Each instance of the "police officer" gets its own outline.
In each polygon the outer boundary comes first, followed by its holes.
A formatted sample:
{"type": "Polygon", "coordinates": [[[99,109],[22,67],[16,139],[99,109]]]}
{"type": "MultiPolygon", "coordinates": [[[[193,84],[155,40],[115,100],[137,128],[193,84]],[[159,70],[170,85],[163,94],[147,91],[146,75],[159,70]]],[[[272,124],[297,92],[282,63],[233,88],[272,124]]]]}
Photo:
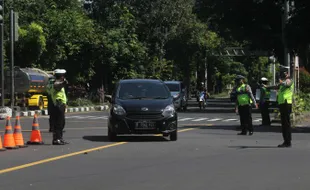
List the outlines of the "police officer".
{"type": "Polygon", "coordinates": [[[47,94],[48,102],[48,106],[49,122],[49,132],[53,132],[54,128],[54,120],[53,115],[54,105],[53,101],[52,96],[53,82],[54,84],[55,80],[54,76],[51,76],[49,79],[49,83],[47,87],[47,91],[48,95],[47,94]]]}
{"type": "Polygon", "coordinates": [[[291,126],[290,115],[292,111],[293,94],[294,90],[294,84],[288,73],[289,72],[283,71],[285,72],[281,72],[280,77],[279,84],[277,85],[278,93],[277,102],[279,106],[281,118],[282,132],[282,134],[284,141],[282,144],[278,145],[278,147],[291,147],[291,126]]]}
{"type": "Polygon", "coordinates": [[[242,132],[237,135],[245,135],[247,134],[247,130],[249,131],[249,135],[253,135],[252,113],[252,109],[251,104],[255,105],[257,109],[257,105],[250,86],[245,84],[244,77],[240,75],[239,74],[236,78],[236,96],[237,94],[236,103],[236,112],[239,112],[241,126],[242,132]]]}
{"type": "Polygon", "coordinates": [[[66,72],[64,69],[56,69],[55,71],[55,75],[56,79],[53,85],[53,90],[52,97],[54,105],[53,110],[54,126],[53,141],[53,145],[61,145],[68,144],[67,142],[63,140],[63,130],[65,126],[65,111],[67,104],[67,98],[65,90],[65,87],[68,83],[64,76],[66,72]]]}
{"type": "Polygon", "coordinates": [[[269,103],[270,93],[270,89],[267,88],[268,79],[264,77],[262,77],[260,83],[261,83],[260,88],[260,94],[259,107],[261,112],[262,122],[262,126],[270,126],[271,124],[269,112],[269,103]]]}

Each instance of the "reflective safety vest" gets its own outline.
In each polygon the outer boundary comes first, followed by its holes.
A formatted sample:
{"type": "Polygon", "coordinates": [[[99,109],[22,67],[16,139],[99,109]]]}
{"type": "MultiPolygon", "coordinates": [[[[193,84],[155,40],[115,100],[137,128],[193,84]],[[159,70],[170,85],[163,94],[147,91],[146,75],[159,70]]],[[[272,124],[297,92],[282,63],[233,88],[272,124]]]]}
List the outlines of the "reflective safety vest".
{"type": "Polygon", "coordinates": [[[287,102],[288,104],[292,104],[293,99],[294,83],[292,79],[291,81],[291,85],[288,87],[287,87],[283,85],[280,86],[278,94],[278,105],[283,104],[287,102]]]}
{"type": "Polygon", "coordinates": [[[260,96],[262,101],[262,98],[264,98],[264,100],[269,100],[270,98],[270,90],[264,87],[261,87],[261,95],[260,96]]]}
{"type": "Polygon", "coordinates": [[[55,80],[56,79],[50,79],[49,82],[49,84],[48,84],[46,89],[48,94],[51,96],[51,95],[53,91],[53,84],[55,80]]]}
{"type": "Polygon", "coordinates": [[[252,101],[248,94],[246,92],[246,86],[247,85],[243,84],[241,86],[237,88],[237,98],[238,104],[239,106],[248,105],[252,103],[252,101]],[[245,92],[241,94],[239,94],[241,91],[242,90],[245,92]]]}
{"type": "Polygon", "coordinates": [[[55,105],[56,105],[56,100],[60,100],[63,104],[67,104],[67,99],[64,87],[59,91],[57,91],[53,89],[52,98],[55,105]]]}

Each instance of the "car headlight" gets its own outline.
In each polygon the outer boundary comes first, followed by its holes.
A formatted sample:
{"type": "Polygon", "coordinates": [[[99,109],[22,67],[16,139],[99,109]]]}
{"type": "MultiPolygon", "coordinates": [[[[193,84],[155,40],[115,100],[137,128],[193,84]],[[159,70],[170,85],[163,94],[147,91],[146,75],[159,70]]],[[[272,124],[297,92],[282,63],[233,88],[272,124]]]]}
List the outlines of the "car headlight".
{"type": "Polygon", "coordinates": [[[113,108],[113,112],[117,115],[125,115],[126,113],[126,112],[122,106],[118,105],[114,105],[113,108]]]}
{"type": "Polygon", "coordinates": [[[179,95],[181,94],[175,94],[174,97],[175,99],[179,98],[179,95]]]}
{"type": "Polygon", "coordinates": [[[162,115],[165,117],[172,116],[175,114],[175,109],[173,105],[168,105],[163,111],[162,115]]]}

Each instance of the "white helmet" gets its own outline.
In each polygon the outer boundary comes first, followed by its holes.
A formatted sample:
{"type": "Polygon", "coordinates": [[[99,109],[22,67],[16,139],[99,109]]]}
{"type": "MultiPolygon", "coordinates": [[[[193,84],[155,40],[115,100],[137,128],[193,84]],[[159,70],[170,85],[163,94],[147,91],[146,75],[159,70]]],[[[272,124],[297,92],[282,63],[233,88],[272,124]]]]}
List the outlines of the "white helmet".
{"type": "Polygon", "coordinates": [[[261,81],[266,82],[268,82],[268,79],[264,77],[263,78],[262,76],[261,81]]]}
{"type": "Polygon", "coordinates": [[[54,70],[54,73],[57,74],[65,74],[66,72],[66,70],[64,69],[58,69],[54,70]]]}

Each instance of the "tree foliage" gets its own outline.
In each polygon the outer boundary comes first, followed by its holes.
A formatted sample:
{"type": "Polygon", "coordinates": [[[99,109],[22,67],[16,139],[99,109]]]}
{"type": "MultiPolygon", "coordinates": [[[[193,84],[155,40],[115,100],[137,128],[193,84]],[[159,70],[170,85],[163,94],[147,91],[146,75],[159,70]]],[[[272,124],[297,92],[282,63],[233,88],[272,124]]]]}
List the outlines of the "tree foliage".
{"type": "MultiPolygon", "coordinates": [[[[17,66],[24,67],[34,66],[49,70],[57,68],[64,68],[68,70],[68,78],[71,83],[82,83],[91,82],[94,87],[105,85],[110,91],[116,81],[125,78],[159,78],[163,80],[183,80],[189,86],[197,72],[197,83],[205,80],[204,70],[208,70],[208,82],[209,86],[220,85],[229,85],[237,73],[247,76],[250,83],[255,83],[262,76],[269,77],[269,60],[265,57],[245,57],[239,58],[213,57],[211,53],[226,46],[246,46],[252,48],[275,52],[280,61],[283,56],[282,31],[282,2],[274,0],[251,0],[247,1],[235,0],[226,1],[212,0],[112,0],[94,1],[86,10],[81,1],[75,0],[22,0],[18,1],[6,0],[5,22],[9,24],[9,8],[14,5],[14,10],[19,13],[19,32],[20,38],[15,47],[15,62],[17,66]]],[[[302,63],[306,64],[309,56],[309,27],[306,20],[301,18],[308,18],[310,4],[304,0],[296,0],[296,5],[289,23],[285,29],[290,48],[301,55],[302,63]]],[[[9,38],[9,25],[5,23],[5,37],[9,38]]],[[[6,40],[6,56],[10,46],[6,40]]]]}

